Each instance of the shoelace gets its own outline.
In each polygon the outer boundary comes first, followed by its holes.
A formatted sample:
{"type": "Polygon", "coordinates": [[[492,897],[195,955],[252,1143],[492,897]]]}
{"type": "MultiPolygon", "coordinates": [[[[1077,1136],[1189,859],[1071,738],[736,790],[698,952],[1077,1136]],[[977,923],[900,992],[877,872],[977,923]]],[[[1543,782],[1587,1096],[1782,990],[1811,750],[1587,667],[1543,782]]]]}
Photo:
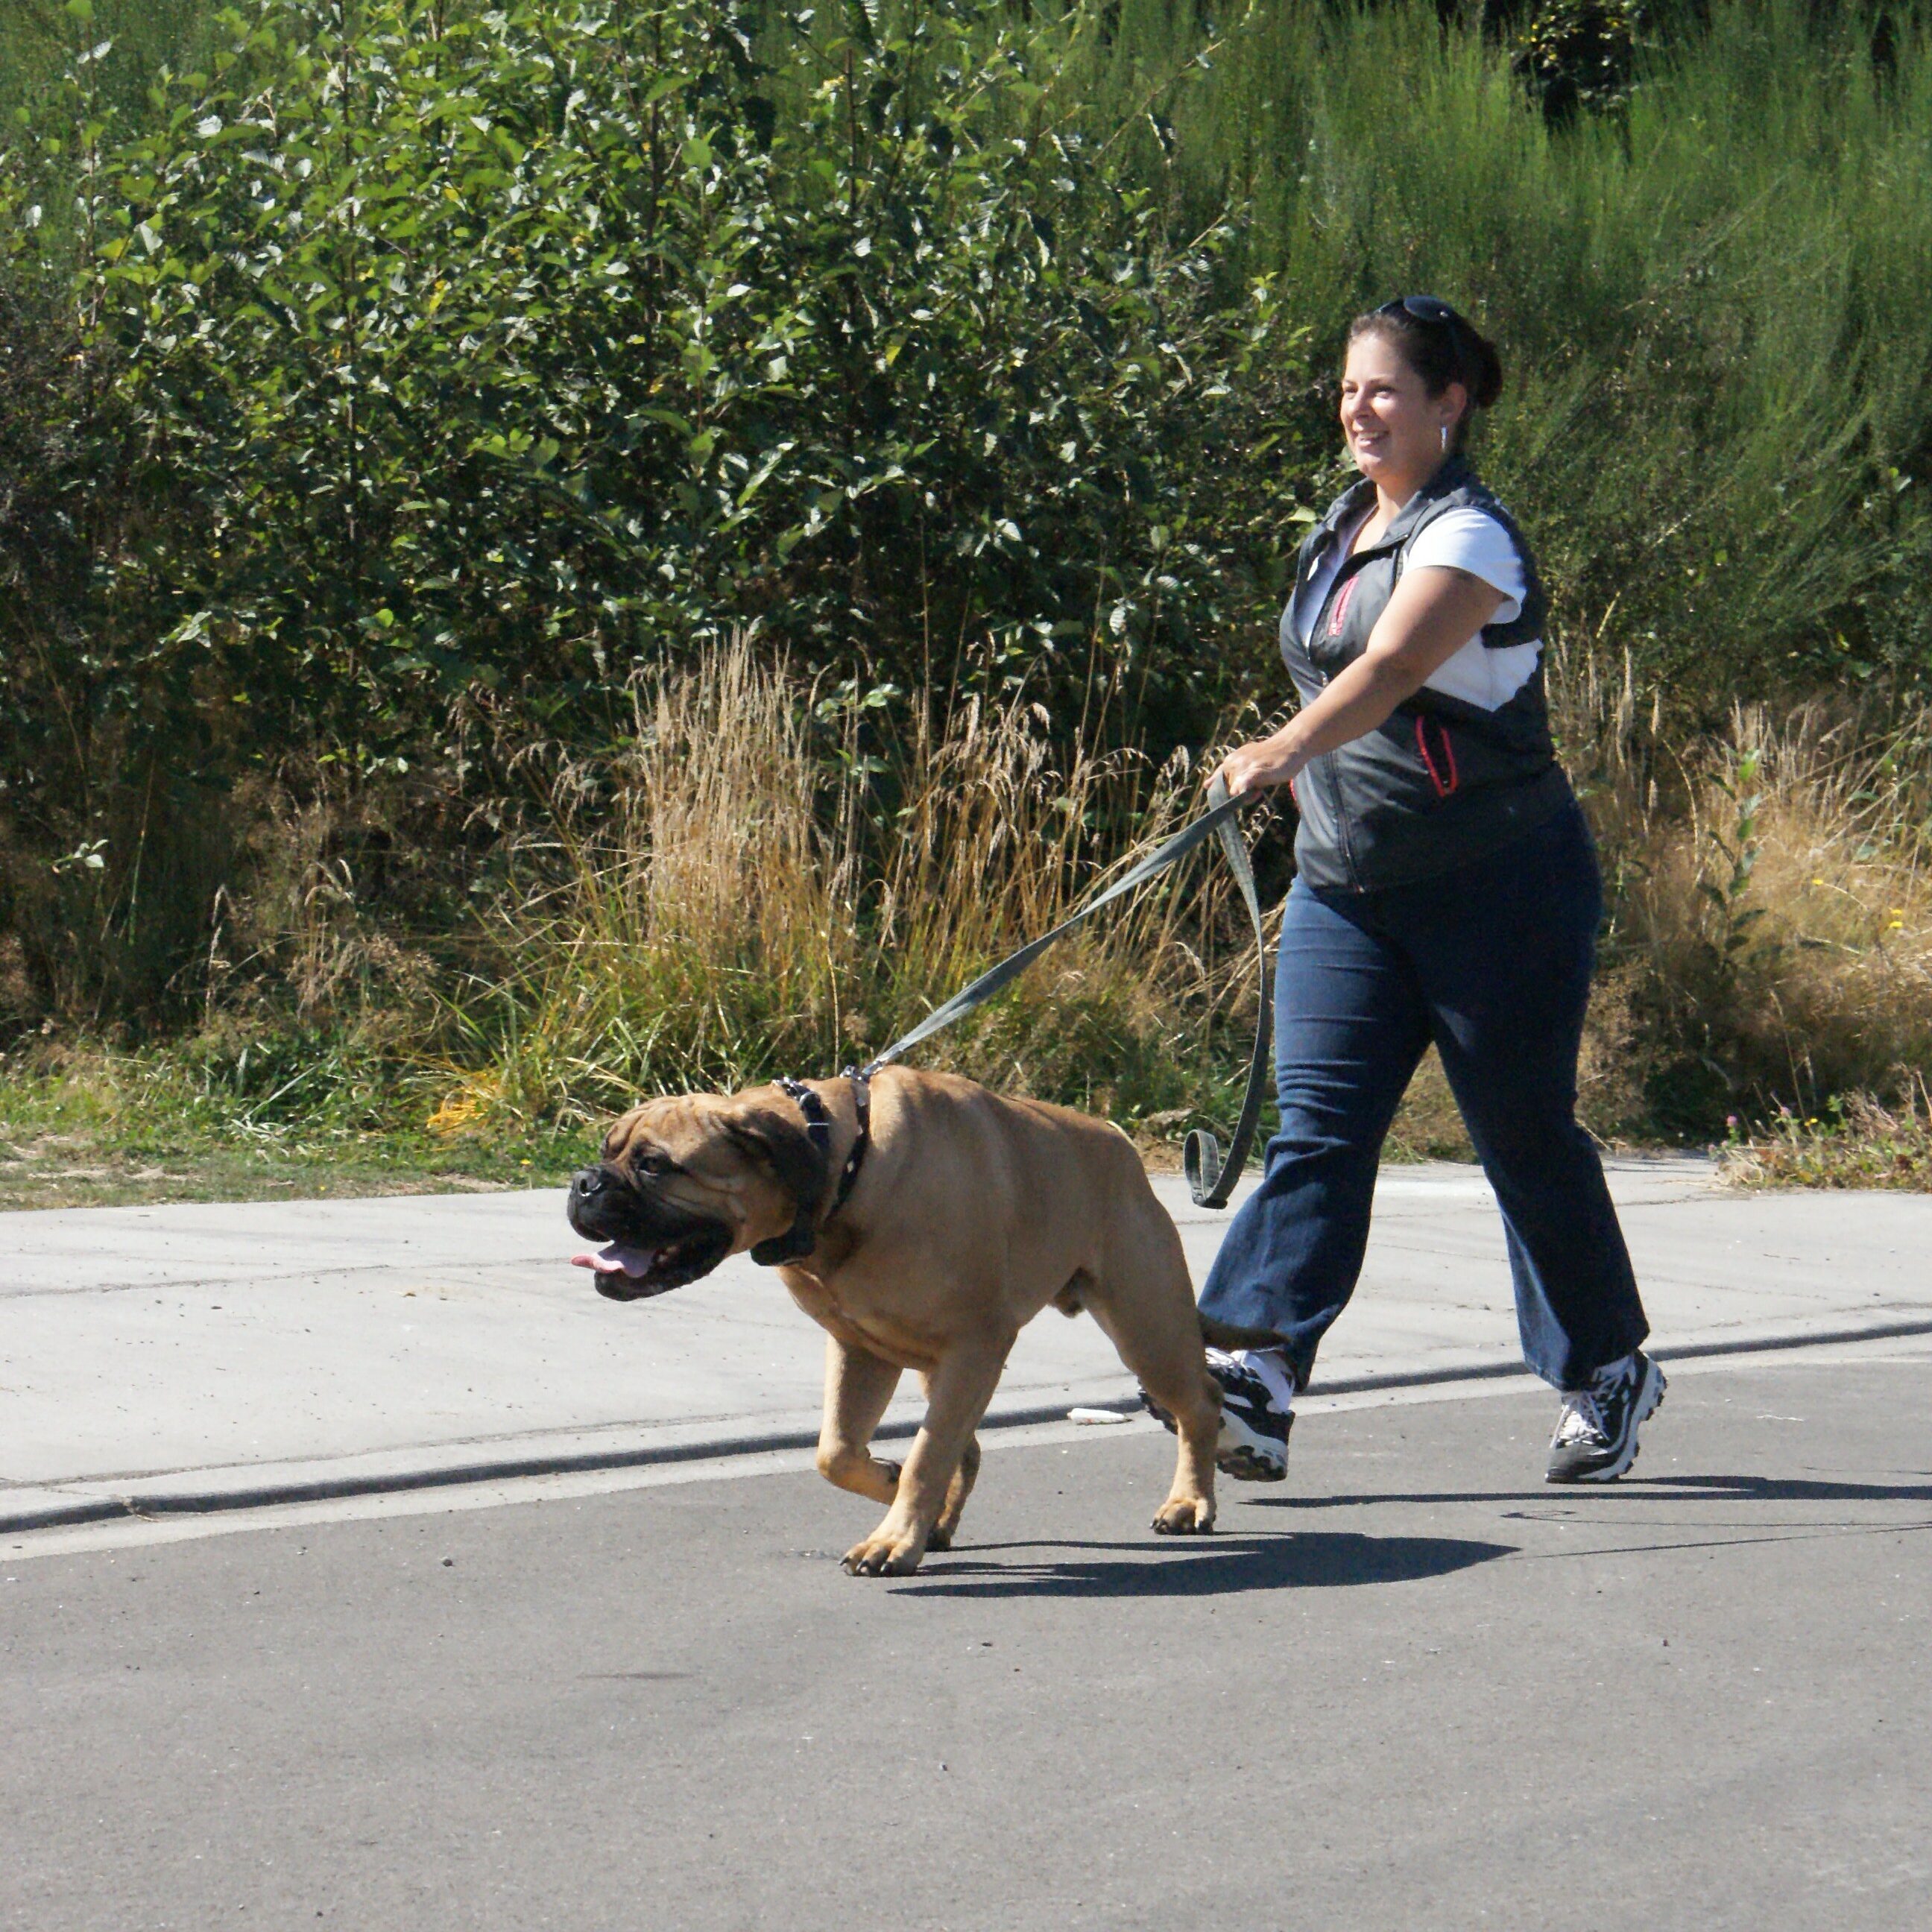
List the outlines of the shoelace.
{"type": "Polygon", "coordinates": [[[1565,1444],[1592,1436],[1604,1440],[1608,1437],[1594,1395],[1588,1390],[1566,1393],[1554,1440],[1558,1444],[1565,1444]]]}

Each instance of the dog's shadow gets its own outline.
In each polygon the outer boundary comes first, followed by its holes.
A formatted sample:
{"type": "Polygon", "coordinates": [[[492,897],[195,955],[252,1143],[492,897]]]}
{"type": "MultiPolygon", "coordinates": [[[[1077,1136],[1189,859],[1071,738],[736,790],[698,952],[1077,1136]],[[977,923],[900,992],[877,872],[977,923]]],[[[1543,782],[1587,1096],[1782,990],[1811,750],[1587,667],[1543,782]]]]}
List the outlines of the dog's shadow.
{"type": "Polygon", "coordinates": [[[1418,1581],[1517,1553],[1516,1546],[1443,1537],[1370,1535],[1336,1531],[1270,1536],[1220,1535],[1166,1544],[1036,1542],[976,1546],[971,1556],[938,1556],[901,1587],[920,1594],[984,1598],[1192,1597],[1292,1588],[1333,1588],[1418,1581]],[[1046,1552],[1034,1560],[999,1563],[978,1559],[1001,1552],[1046,1552]]]}

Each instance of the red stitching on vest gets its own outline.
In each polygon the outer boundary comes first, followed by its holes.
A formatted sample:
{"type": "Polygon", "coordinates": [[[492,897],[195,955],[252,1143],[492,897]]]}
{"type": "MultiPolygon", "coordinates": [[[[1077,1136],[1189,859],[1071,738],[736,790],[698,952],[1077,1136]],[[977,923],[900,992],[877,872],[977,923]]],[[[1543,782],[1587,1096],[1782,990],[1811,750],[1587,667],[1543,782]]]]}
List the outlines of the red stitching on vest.
{"type": "Polygon", "coordinates": [[[1448,772],[1446,783],[1431,753],[1427,740],[1425,718],[1418,715],[1416,722],[1416,736],[1418,749],[1433,787],[1439,798],[1446,798],[1458,789],[1459,778],[1454,752],[1453,742],[1446,726],[1438,725],[1448,772]]]}
{"type": "Polygon", "coordinates": [[[1344,582],[1336,598],[1330,614],[1328,635],[1332,638],[1340,634],[1347,608],[1354,588],[1360,580],[1360,573],[1344,582]]]}

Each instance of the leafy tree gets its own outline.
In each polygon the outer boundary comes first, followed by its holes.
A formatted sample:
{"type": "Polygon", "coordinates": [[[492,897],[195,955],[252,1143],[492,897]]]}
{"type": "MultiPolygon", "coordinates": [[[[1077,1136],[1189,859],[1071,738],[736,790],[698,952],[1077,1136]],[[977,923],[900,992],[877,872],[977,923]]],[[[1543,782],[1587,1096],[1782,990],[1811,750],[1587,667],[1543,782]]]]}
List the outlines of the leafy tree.
{"type": "Polygon", "coordinates": [[[992,0],[921,0],[892,16],[855,0],[830,22],[698,0],[542,0],[461,13],[422,0],[272,4],[226,16],[206,72],[160,77],[145,128],[92,109],[84,62],[50,125],[77,128],[73,208],[48,220],[29,154],[0,189],[10,286],[36,292],[40,360],[66,372],[50,392],[16,356],[0,434],[24,452],[0,570],[49,587],[0,614],[10,638],[0,688],[13,842],[40,860],[93,845],[87,901],[38,922],[35,971],[51,986],[62,930],[87,925],[124,998],[152,997],[179,964],[221,866],[181,868],[182,917],[135,944],[139,878],[168,826],[214,852],[223,794],[239,774],[302,749],[364,772],[488,753],[492,723],[585,739],[607,729],[628,670],[746,622],[799,663],[903,686],[950,682],[964,662],[1036,682],[1047,698],[1090,678],[1094,652],[1179,716],[1226,689],[1220,637],[1278,550],[1282,492],[1252,459],[1296,345],[1269,284],[1235,286],[1222,267],[1227,222],[1176,242],[1168,208],[1052,89],[1054,40],[992,0]]]}

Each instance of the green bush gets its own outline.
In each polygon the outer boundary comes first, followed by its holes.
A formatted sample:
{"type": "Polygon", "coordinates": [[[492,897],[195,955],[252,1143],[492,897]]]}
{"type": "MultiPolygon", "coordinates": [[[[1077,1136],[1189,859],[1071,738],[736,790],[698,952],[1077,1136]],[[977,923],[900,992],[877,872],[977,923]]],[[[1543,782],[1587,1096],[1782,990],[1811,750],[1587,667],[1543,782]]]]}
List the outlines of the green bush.
{"type": "Polygon", "coordinates": [[[1546,0],[1532,13],[1514,41],[1513,65],[1528,83],[1548,122],[1561,124],[1581,110],[1601,112],[1628,106],[1637,52],[1641,10],[1633,0],[1546,0]]]}
{"type": "MultiPolygon", "coordinates": [[[[1294,346],[1269,285],[1230,283],[1225,222],[1174,242],[1167,206],[1112,151],[1048,110],[1048,38],[980,0],[781,22],[788,76],[756,57],[751,13],[698,0],[576,0],[456,14],[414,0],[369,0],[355,9],[275,4],[223,27],[206,74],[160,80],[144,129],[86,110],[86,68],[70,84],[71,218],[50,220],[23,164],[0,202],[15,302],[34,308],[0,403],[17,483],[0,569],[34,592],[10,610],[0,707],[13,750],[0,802],[31,864],[90,846],[98,863],[82,898],[15,888],[45,996],[59,997],[63,934],[86,932],[65,996],[111,1007],[154,997],[185,953],[140,908],[164,823],[219,848],[223,796],[239,772],[299,752],[374,773],[432,758],[454,766],[536,736],[596,739],[632,664],[672,658],[744,622],[798,664],[922,682],[967,654],[1054,694],[1091,676],[1091,646],[1182,706],[1222,682],[1204,639],[1228,628],[1229,568],[1256,526],[1278,551],[1272,494],[1251,487],[1270,373],[1294,346]]],[[[191,927],[220,874],[170,861],[191,927]]]]}

